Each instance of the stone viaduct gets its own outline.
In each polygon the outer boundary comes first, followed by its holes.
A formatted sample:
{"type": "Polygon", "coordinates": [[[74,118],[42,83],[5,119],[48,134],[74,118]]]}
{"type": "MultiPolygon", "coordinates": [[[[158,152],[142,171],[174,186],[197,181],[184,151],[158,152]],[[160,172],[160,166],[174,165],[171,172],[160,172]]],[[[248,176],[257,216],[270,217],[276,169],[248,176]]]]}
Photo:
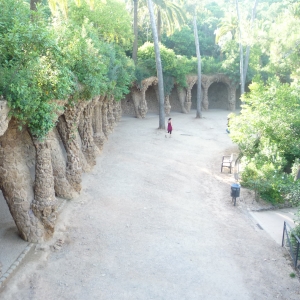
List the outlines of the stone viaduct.
{"type": "MultiPolygon", "coordinates": [[[[151,78],[144,79],[139,87],[136,85],[132,88],[131,93],[127,99],[128,105],[132,105],[133,114],[138,118],[144,118],[148,112],[151,95],[147,94],[150,89],[154,89],[155,93],[154,97],[156,102],[158,98],[158,82],[157,77],[149,77],[151,78]]],[[[210,87],[215,83],[222,83],[225,87],[225,91],[223,97],[227,98],[222,108],[232,111],[236,109],[236,85],[232,83],[226,75],[222,74],[216,74],[214,75],[202,75],[201,80],[202,84],[201,88],[202,92],[202,109],[206,110],[209,108],[208,93],[210,87]]],[[[191,75],[187,77],[187,88],[182,88],[175,84],[172,93],[169,95],[165,96],[165,112],[168,116],[171,110],[170,98],[177,98],[180,106],[180,111],[183,113],[189,113],[192,106],[192,90],[197,84],[197,75],[191,75]]],[[[126,107],[126,103],[124,103],[122,107],[125,111],[130,109],[126,107]]]]}
{"type": "MultiPolygon", "coordinates": [[[[157,92],[157,77],[152,77],[142,81],[142,88],[132,87],[131,92],[122,103],[114,100],[113,96],[99,96],[89,101],[79,101],[72,105],[65,101],[59,101],[63,109],[57,112],[57,121],[56,126],[47,136],[44,140],[40,141],[31,136],[29,130],[24,126],[20,129],[18,122],[15,118],[10,117],[7,102],[1,97],[0,102],[0,201],[5,200],[21,237],[25,240],[31,242],[41,242],[51,237],[55,229],[55,224],[57,217],[58,198],[69,199],[76,197],[81,189],[81,177],[83,172],[87,172],[96,164],[96,156],[101,153],[104,144],[110,134],[121,117],[123,104],[124,106],[129,100],[134,108],[135,117],[144,118],[148,110],[147,106],[146,91],[152,85],[157,92]]],[[[208,109],[208,88],[214,82],[222,82],[226,84],[228,92],[227,109],[235,110],[235,95],[236,89],[231,84],[228,78],[223,75],[203,76],[202,81],[203,96],[202,103],[204,109],[208,109]]],[[[183,113],[188,113],[191,108],[191,91],[197,80],[196,76],[187,77],[188,88],[184,89],[174,88],[177,92],[180,108],[183,113]]],[[[167,115],[171,108],[168,95],[165,100],[165,108],[167,115]]]]}

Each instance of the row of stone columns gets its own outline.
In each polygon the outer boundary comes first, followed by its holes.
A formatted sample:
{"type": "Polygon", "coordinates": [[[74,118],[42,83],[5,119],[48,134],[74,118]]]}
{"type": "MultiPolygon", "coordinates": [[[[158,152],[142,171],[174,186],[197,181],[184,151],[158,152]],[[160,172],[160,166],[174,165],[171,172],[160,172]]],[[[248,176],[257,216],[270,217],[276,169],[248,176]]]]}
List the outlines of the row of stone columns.
{"type": "MultiPolygon", "coordinates": [[[[212,83],[216,82],[220,82],[224,83],[227,87],[228,91],[228,101],[227,105],[229,110],[235,110],[236,100],[236,86],[232,84],[230,80],[226,75],[222,74],[210,75],[212,76],[204,75],[201,76],[202,102],[202,109],[207,110],[209,105],[208,96],[208,90],[212,83]]],[[[148,110],[146,96],[146,92],[149,87],[153,85],[156,95],[157,100],[158,98],[158,81],[156,77],[151,77],[143,80],[140,87],[134,86],[131,91],[132,98],[135,110],[136,118],[144,118],[146,115],[148,110]]],[[[187,87],[180,87],[175,84],[175,86],[180,103],[182,112],[185,113],[189,113],[192,105],[192,89],[196,83],[198,78],[196,75],[191,76],[187,76],[187,87]]],[[[169,115],[171,108],[169,97],[169,95],[166,95],[164,101],[165,99],[165,111],[166,115],[169,115]]]]}
{"type": "Polygon", "coordinates": [[[88,101],[80,101],[66,105],[63,113],[58,116],[57,126],[41,141],[32,136],[26,127],[19,129],[18,121],[14,119],[4,118],[4,109],[0,110],[0,128],[7,128],[0,133],[0,188],[7,203],[10,211],[22,238],[30,242],[40,242],[52,236],[55,229],[55,223],[57,215],[57,197],[72,199],[81,191],[81,178],[83,170],[89,170],[96,162],[96,157],[102,149],[105,141],[121,117],[121,107],[120,102],[116,102],[112,96],[100,96],[88,101]]]}

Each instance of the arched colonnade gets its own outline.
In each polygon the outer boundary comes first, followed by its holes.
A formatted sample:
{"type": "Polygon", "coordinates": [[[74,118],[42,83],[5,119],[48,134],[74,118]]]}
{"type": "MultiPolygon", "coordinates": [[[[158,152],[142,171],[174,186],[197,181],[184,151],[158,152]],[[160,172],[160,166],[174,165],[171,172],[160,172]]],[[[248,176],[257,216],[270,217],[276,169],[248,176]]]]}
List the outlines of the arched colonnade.
{"type": "MultiPolygon", "coordinates": [[[[208,90],[213,83],[222,83],[226,86],[228,94],[226,106],[228,110],[232,111],[236,109],[236,85],[234,85],[226,75],[222,74],[216,74],[214,75],[201,75],[202,101],[202,109],[208,110],[209,106],[208,90]]],[[[134,108],[134,113],[137,118],[144,118],[148,111],[148,103],[146,95],[147,90],[151,87],[153,87],[156,95],[156,99],[158,99],[158,81],[157,77],[150,77],[143,80],[141,84],[140,88],[135,85],[131,90],[131,96],[134,108]]],[[[191,109],[192,103],[192,90],[197,82],[198,77],[195,75],[188,75],[187,78],[187,87],[185,88],[179,87],[176,83],[173,87],[176,91],[180,105],[182,113],[189,113],[191,109]]],[[[170,99],[170,94],[165,97],[165,102],[164,106],[166,115],[169,115],[171,110],[170,99]]]]}

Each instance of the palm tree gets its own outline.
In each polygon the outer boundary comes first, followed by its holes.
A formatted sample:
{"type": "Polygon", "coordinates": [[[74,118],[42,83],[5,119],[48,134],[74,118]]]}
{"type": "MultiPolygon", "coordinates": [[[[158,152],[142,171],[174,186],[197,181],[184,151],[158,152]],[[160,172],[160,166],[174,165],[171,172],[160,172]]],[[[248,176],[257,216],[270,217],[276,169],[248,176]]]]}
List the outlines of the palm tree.
{"type": "MultiPolygon", "coordinates": [[[[244,94],[248,67],[250,54],[250,45],[247,45],[245,59],[244,58],[244,54],[242,42],[242,37],[241,20],[239,11],[238,0],[235,0],[235,2],[237,17],[231,15],[223,20],[220,25],[221,25],[216,31],[216,43],[218,43],[222,37],[231,32],[233,39],[238,34],[239,38],[240,58],[240,76],[241,90],[241,94],[244,94]]],[[[255,17],[256,9],[259,0],[254,0],[254,4],[252,9],[251,22],[250,26],[252,29],[255,17]]]]}
{"type": "MultiPolygon", "coordinates": [[[[178,5],[174,3],[170,0],[153,0],[155,7],[154,9],[156,13],[157,17],[157,24],[158,40],[161,41],[161,34],[162,28],[165,28],[167,34],[173,33],[176,28],[180,28],[181,25],[185,23],[186,19],[184,12],[178,5]]],[[[134,22],[133,26],[134,30],[134,40],[132,57],[135,62],[137,58],[138,38],[138,14],[141,13],[143,20],[148,17],[149,13],[147,6],[147,0],[133,0],[134,8],[133,6],[134,16],[134,22]],[[138,7],[141,7],[139,12],[138,7]]]]}
{"type": "MultiPolygon", "coordinates": [[[[244,79],[244,84],[245,86],[247,72],[248,68],[250,53],[250,45],[247,45],[245,58],[244,67],[244,73],[243,77],[244,79]]],[[[258,0],[255,0],[255,2],[252,10],[251,19],[251,29],[253,28],[254,18],[255,20],[256,9],[258,2],[258,0]]]]}
{"type": "Polygon", "coordinates": [[[151,24],[154,43],[155,53],[158,82],[159,100],[159,129],[165,129],[165,121],[164,102],[164,90],[163,79],[162,66],[161,62],[159,44],[158,39],[157,30],[155,22],[154,12],[153,5],[151,0],[147,0],[148,4],[149,11],[151,24]]]}
{"type": "Polygon", "coordinates": [[[178,5],[169,0],[154,0],[156,13],[157,15],[157,24],[158,38],[159,42],[161,39],[161,35],[162,27],[164,27],[168,35],[173,33],[176,28],[180,28],[182,24],[186,23],[186,17],[184,13],[184,10],[178,5]]]}
{"type": "Polygon", "coordinates": [[[197,58],[198,79],[197,80],[197,107],[196,118],[200,118],[202,117],[201,112],[201,59],[199,41],[197,26],[196,15],[195,13],[193,20],[194,32],[195,43],[197,58]]]}
{"type": "Polygon", "coordinates": [[[235,37],[238,26],[238,24],[237,17],[230,14],[231,15],[227,15],[222,21],[221,20],[220,27],[218,27],[215,33],[216,33],[215,42],[218,43],[219,43],[220,39],[226,35],[230,32],[231,33],[233,38],[235,37]]]}
{"type": "Polygon", "coordinates": [[[243,63],[244,63],[243,54],[242,36],[241,35],[240,17],[238,4],[238,0],[235,1],[236,5],[236,10],[238,19],[239,33],[239,39],[240,57],[240,77],[241,91],[241,95],[243,95],[245,90],[244,70],[243,63]]]}
{"type": "Polygon", "coordinates": [[[138,43],[138,8],[138,0],[133,0],[134,4],[134,21],[133,25],[134,33],[134,41],[133,45],[132,58],[135,64],[137,63],[137,59],[138,43]]]}
{"type": "MultiPolygon", "coordinates": [[[[240,23],[240,17],[238,5],[238,0],[236,0],[236,8],[238,20],[239,28],[239,37],[240,57],[240,73],[241,91],[241,95],[243,95],[245,91],[245,87],[247,71],[248,67],[250,51],[250,47],[251,46],[247,45],[246,52],[245,60],[244,62],[243,53],[242,38],[241,34],[242,34],[240,23]]],[[[254,0],[254,5],[252,10],[251,21],[251,29],[253,26],[253,24],[255,16],[256,8],[258,1],[259,0],[254,0]]]]}

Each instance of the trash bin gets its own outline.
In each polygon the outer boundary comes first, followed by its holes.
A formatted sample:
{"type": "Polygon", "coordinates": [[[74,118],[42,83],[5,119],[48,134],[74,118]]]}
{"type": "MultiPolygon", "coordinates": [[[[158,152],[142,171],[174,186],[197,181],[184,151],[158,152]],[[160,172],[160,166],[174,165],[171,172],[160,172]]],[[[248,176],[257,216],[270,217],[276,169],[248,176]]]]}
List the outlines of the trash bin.
{"type": "Polygon", "coordinates": [[[236,198],[240,196],[240,185],[236,183],[234,184],[232,184],[231,187],[231,196],[232,198],[236,198]]]}

